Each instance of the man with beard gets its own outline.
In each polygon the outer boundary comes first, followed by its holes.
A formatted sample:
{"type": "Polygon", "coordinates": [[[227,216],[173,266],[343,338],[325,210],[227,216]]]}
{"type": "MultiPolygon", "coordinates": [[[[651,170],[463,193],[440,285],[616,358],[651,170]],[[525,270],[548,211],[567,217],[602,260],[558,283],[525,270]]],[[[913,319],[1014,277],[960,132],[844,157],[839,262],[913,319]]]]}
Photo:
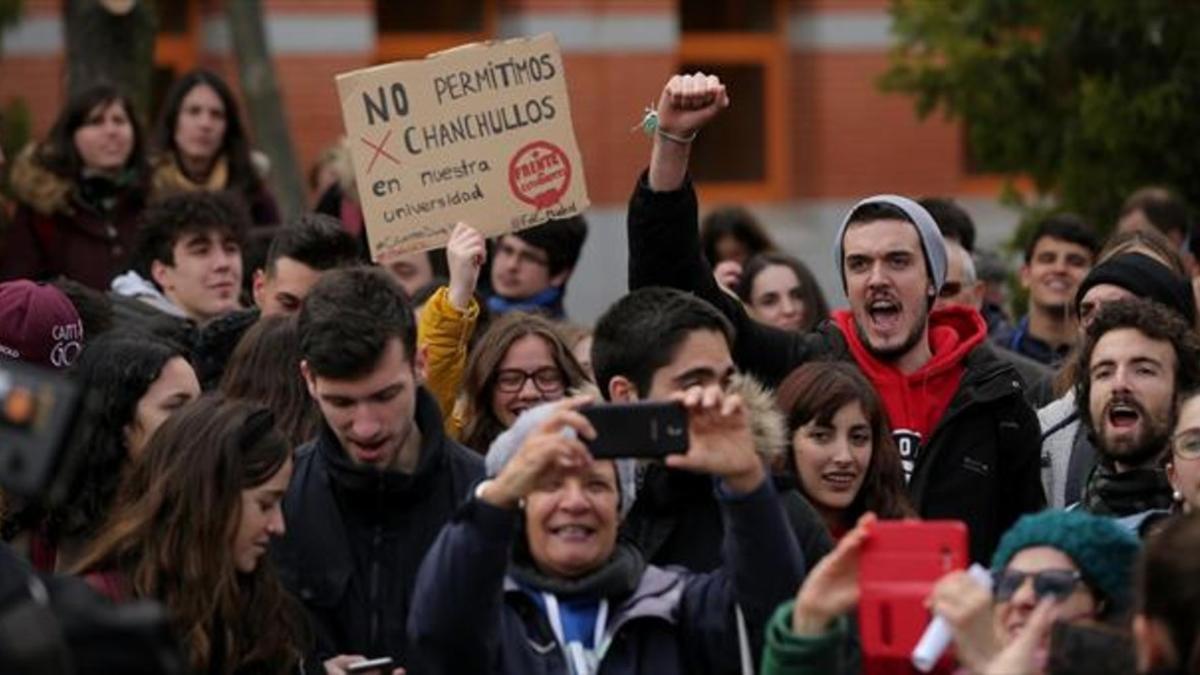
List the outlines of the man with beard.
{"type": "MultiPolygon", "coordinates": [[[[1082,346],[1088,328],[1101,307],[1109,303],[1138,297],[1155,301],[1185,320],[1188,325],[1195,324],[1195,306],[1189,284],[1150,250],[1138,247],[1101,260],[1079,286],[1072,311],[1078,317],[1079,335],[1075,343],[1082,346]]],[[[1075,388],[1079,375],[1086,375],[1086,369],[1076,371],[1078,358],[1064,364],[1058,377],[1070,387],[1059,398],[1037,411],[1042,431],[1042,480],[1048,503],[1053,508],[1061,508],[1079,501],[1087,478],[1096,463],[1097,456],[1090,429],[1082,424],[1075,388]]]]}
{"type": "Polygon", "coordinates": [[[1022,383],[1011,365],[998,358],[986,340],[986,326],[978,313],[962,307],[929,312],[946,275],[946,246],[932,217],[923,207],[904,197],[881,195],[863,200],[850,210],[835,241],[835,260],[851,307],[809,334],[795,334],[760,325],[749,318],[741,305],[718,288],[700,251],[697,230],[697,201],[686,170],[694,134],[730,103],[724,87],[715,76],[674,76],[664,89],[655,113],[654,147],[648,172],[639,180],[629,211],[630,289],[659,284],[693,292],[719,308],[736,327],[734,358],[737,365],[772,386],[805,361],[830,357],[853,359],[880,393],[901,453],[912,499],[922,517],[960,519],[969,525],[973,560],[988,560],[1001,534],[1023,513],[1039,510],[1045,504],[1039,478],[1039,432],[1036,417],[1023,398],[1022,383]]]}
{"type": "Polygon", "coordinates": [[[1076,385],[1076,400],[1088,402],[1080,408],[1082,423],[1089,429],[1100,459],[1085,484],[1079,507],[1096,514],[1135,518],[1129,523],[1134,526],[1149,513],[1171,509],[1172,489],[1159,460],[1168,449],[1175,416],[1177,395],[1200,384],[1200,341],[1178,314],[1151,300],[1131,299],[1105,304],[1088,328],[1079,359],[1080,376],[1076,385]]]}

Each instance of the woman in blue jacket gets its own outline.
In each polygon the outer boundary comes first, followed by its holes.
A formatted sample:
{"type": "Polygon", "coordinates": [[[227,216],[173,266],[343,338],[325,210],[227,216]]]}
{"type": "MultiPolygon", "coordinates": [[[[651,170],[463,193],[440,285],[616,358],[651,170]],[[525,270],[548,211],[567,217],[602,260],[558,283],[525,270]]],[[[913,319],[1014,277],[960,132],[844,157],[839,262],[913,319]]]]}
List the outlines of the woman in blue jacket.
{"type": "Polygon", "coordinates": [[[490,476],[442,532],[421,566],[409,623],[410,634],[431,672],[512,675],[728,673],[749,672],[772,606],[789,596],[804,573],[800,553],[754,445],[742,399],[714,387],[693,388],[677,396],[689,412],[689,450],[667,458],[668,466],[710,474],[727,518],[725,564],[715,572],[705,575],[647,565],[636,548],[617,539],[620,519],[634,500],[632,463],[593,459],[584,444],[597,433],[578,409],[590,399],[578,397],[530,410],[494,443],[488,456],[490,476]]]}

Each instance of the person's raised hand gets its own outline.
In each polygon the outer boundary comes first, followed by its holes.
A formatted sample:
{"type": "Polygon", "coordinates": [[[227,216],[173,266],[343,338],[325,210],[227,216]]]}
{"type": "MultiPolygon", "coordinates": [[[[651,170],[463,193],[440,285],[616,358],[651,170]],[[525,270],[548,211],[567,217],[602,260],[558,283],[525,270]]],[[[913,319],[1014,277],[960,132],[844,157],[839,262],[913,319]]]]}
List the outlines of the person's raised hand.
{"type": "Polygon", "coordinates": [[[984,666],[976,671],[983,675],[1038,675],[1044,672],[1048,658],[1048,636],[1058,616],[1059,607],[1052,598],[1044,598],[1030,615],[1026,624],[1018,635],[984,666]]]}
{"type": "Polygon", "coordinates": [[[704,387],[697,386],[676,394],[671,398],[683,404],[688,413],[689,435],[689,446],[686,454],[667,455],[666,463],[669,467],[713,475],[722,479],[728,489],[739,494],[749,493],[758,487],[765,478],[765,468],[754,448],[754,441],[745,404],[739,395],[725,393],[718,384],[704,387]]]}
{"type": "Polygon", "coordinates": [[[514,508],[546,478],[555,472],[583,468],[591,463],[592,457],[581,439],[595,439],[596,433],[590,422],[577,409],[593,401],[592,397],[585,395],[572,397],[559,402],[550,416],[525,438],[521,445],[496,477],[481,487],[480,498],[495,506],[503,508],[514,508]],[[576,434],[563,433],[572,428],[576,434]]]}
{"type": "Polygon", "coordinates": [[[959,570],[945,575],[935,585],[933,591],[926,604],[933,613],[945,619],[952,631],[958,660],[973,672],[978,672],[993,659],[999,650],[992,620],[993,597],[990,591],[972,578],[968,572],[959,570]]]}
{"type": "Polygon", "coordinates": [[[461,311],[465,311],[469,306],[471,298],[475,290],[481,270],[486,258],[486,244],[484,236],[467,224],[458,222],[451,233],[446,248],[447,263],[449,270],[449,300],[452,306],[461,311]]]}
{"type": "Polygon", "coordinates": [[[839,616],[849,613],[857,606],[860,595],[858,576],[860,555],[864,544],[869,536],[869,527],[877,519],[873,513],[865,513],[853,529],[841,538],[836,547],[813,568],[802,584],[797,594],[792,616],[792,631],[798,636],[817,636],[826,632],[830,623],[839,616]]]}
{"type": "Polygon", "coordinates": [[[727,260],[719,263],[715,266],[713,274],[715,280],[719,286],[732,293],[738,284],[742,274],[742,268],[741,264],[733,260],[727,260]]]}
{"type": "Polygon", "coordinates": [[[658,118],[658,128],[664,132],[679,138],[689,138],[701,129],[721,111],[729,105],[729,98],[726,89],[717,76],[698,73],[672,76],[665,86],[660,97],[657,108],[658,118]]]}

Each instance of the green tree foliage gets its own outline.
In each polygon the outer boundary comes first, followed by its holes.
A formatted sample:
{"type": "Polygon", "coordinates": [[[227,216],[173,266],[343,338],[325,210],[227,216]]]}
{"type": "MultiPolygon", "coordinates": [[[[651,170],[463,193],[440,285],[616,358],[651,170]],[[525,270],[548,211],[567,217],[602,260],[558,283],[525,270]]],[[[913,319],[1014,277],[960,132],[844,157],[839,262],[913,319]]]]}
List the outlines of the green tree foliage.
{"type": "MultiPolygon", "coordinates": [[[[32,114],[26,101],[20,98],[10,100],[0,108],[0,150],[11,161],[30,140],[32,135],[32,114]]],[[[7,176],[7,170],[0,178],[0,193],[8,195],[7,176]]]]}
{"type": "MultiPolygon", "coordinates": [[[[16,24],[20,17],[23,1],[21,0],[0,0],[0,31],[11,26],[16,24]]],[[[0,46],[2,46],[2,34],[0,34],[0,46]]]]}
{"type": "Polygon", "coordinates": [[[1078,212],[1103,229],[1111,226],[1123,199],[1136,188],[1149,184],[1165,185],[1177,191],[1196,208],[1200,202],[1200,3],[1187,0],[893,0],[892,11],[897,39],[890,68],[880,80],[883,89],[911,94],[922,118],[938,110],[964,123],[973,159],[982,171],[1029,176],[1040,193],[1055,196],[1060,207],[1078,212]]]}

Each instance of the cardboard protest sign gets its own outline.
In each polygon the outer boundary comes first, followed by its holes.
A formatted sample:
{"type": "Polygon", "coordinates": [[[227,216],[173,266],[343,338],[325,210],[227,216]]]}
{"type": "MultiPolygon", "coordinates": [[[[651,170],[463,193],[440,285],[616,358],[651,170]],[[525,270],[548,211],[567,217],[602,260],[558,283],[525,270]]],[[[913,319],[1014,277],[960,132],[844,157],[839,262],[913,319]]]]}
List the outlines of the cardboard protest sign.
{"type": "Polygon", "coordinates": [[[397,62],[338,75],[336,80],[373,260],[384,262],[398,254],[444,246],[455,223],[462,220],[490,236],[581,213],[589,206],[582,162],[573,131],[564,70],[558,44],[552,34],[531,38],[467,45],[417,61],[397,62]]]}

